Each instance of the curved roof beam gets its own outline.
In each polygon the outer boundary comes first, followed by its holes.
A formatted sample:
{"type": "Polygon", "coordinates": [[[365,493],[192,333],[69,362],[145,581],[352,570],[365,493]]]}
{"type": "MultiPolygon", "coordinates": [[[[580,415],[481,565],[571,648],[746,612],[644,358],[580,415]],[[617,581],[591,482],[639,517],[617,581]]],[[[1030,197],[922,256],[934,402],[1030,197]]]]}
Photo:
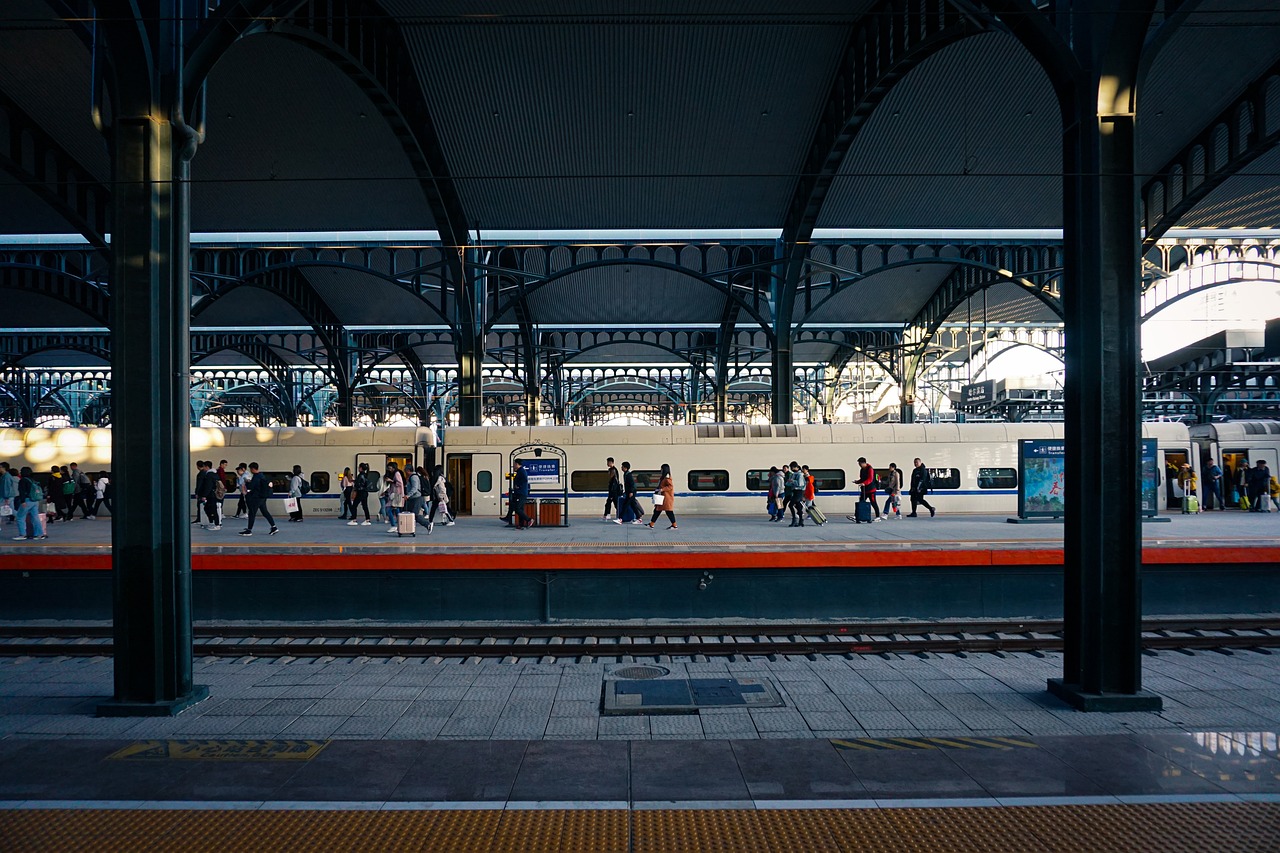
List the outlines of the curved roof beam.
{"type": "Polygon", "coordinates": [[[624,377],[603,377],[588,384],[577,391],[566,404],[566,414],[571,413],[591,395],[599,393],[632,393],[641,394],[646,392],[659,394],[678,406],[687,404],[669,385],[644,377],[624,377]],[[632,388],[609,392],[608,388],[615,385],[641,385],[644,391],[632,388]]]}
{"type": "Polygon", "coordinates": [[[255,271],[241,279],[233,280],[219,280],[213,289],[192,308],[192,321],[217,301],[241,287],[252,287],[265,290],[283,299],[298,311],[310,323],[317,334],[333,352],[337,349],[337,336],[342,324],[336,314],[310,282],[293,265],[282,265],[255,271]]]}
{"type": "MultiPolygon", "coordinates": [[[[420,301],[443,323],[452,327],[454,326],[440,310],[421,290],[411,283],[403,281],[394,275],[385,274],[369,267],[337,261],[303,260],[284,263],[264,267],[247,274],[245,278],[286,269],[301,270],[314,267],[342,269],[366,274],[399,288],[420,301]]],[[[192,269],[191,274],[192,280],[199,280],[206,288],[209,295],[213,296],[222,290],[234,287],[240,280],[207,270],[192,269]]],[[[193,308],[193,313],[203,309],[203,301],[193,308]]]]}
{"type": "Polygon", "coordinates": [[[41,266],[0,262],[0,290],[7,289],[36,293],[54,299],[86,313],[105,328],[109,325],[110,307],[110,297],[98,286],[68,273],[41,266]]]}
{"type": "Polygon", "coordinates": [[[11,175],[53,208],[94,247],[106,252],[107,215],[111,207],[111,191],[63,147],[14,101],[0,91],[0,126],[7,126],[8,133],[0,133],[0,169],[11,175]]]}
{"type": "MultiPolygon", "coordinates": [[[[444,246],[455,248],[467,246],[469,222],[453,179],[411,53],[395,17],[372,0],[329,0],[304,4],[287,22],[272,29],[274,33],[295,39],[320,53],[341,68],[366,94],[399,139],[415,171],[444,246]]],[[[450,269],[461,281],[461,258],[446,252],[450,269]]]]}
{"type": "Polygon", "coordinates": [[[1065,315],[1060,300],[1050,293],[1047,285],[1038,285],[1025,279],[1012,276],[1006,271],[978,262],[952,259],[958,266],[935,291],[931,298],[906,325],[907,330],[916,330],[914,338],[915,352],[908,353],[909,363],[905,373],[909,376],[914,376],[923,357],[924,349],[945,321],[966,299],[992,286],[1007,283],[1018,285],[1038,298],[1061,318],[1065,315]]]}
{"type": "MultiPolygon", "coordinates": [[[[764,317],[749,304],[743,300],[730,284],[716,280],[713,275],[701,274],[680,265],[651,259],[617,258],[580,263],[545,276],[520,288],[518,294],[501,303],[486,326],[485,331],[490,331],[507,312],[515,310],[517,304],[540,289],[565,277],[591,269],[613,266],[628,266],[656,268],[682,274],[711,287],[739,305],[740,310],[747,312],[771,338],[771,326],[764,317]]],[[[522,278],[520,271],[505,270],[504,277],[522,278]]],[[[533,277],[532,273],[524,278],[533,277]]]]}
{"type": "Polygon", "coordinates": [[[1186,146],[1142,185],[1143,223],[1146,232],[1142,248],[1144,253],[1153,247],[1158,239],[1213,191],[1280,142],[1280,120],[1275,116],[1268,116],[1268,94],[1280,86],[1280,61],[1277,61],[1243,89],[1230,105],[1196,134],[1186,146]]]}
{"type": "Polygon", "coordinates": [[[1172,305],[1186,298],[1218,287],[1255,281],[1280,282],[1280,263],[1255,260],[1251,261],[1223,261],[1190,268],[1160,281],[1157,285],[1147,289],[1142,295],[1140,322],[1145,322],[1172,305]],[[1239,274],[1230,274],[1225,277],[1208,277],[1203,273],[1223,267],[1239,269],[1239,274]],[[1172,296],[1168,295],[1168,282],[1181,287],[1172,296]],[[1245,267],[1251,268],[1252,274],[1245,273],[1245,267]]]}
{"type": "Polygon", "coordinates": [[[781,238],[787,252],[784,286],[789,293],[798,288],[807,253],[807,247],[827,195],[863,125],[900,79],[933,55],[961,38],[981,32],[987,27],[975,17],[963,13],[947,0],[913,3],[885,0],[870,10],[853,26],[820,116],[787,209],[781,238]]]}
{"type": "Polygon", "coordinates": [[[306,0],[223,0],[203,22],[188,45],[183,70],[186,88],[183,104],[186,116],[195,116],[200,92],[213,68],[237,40],[248,35],[269,31],[279,19],[289,16],[305,4],[306,0]]]}

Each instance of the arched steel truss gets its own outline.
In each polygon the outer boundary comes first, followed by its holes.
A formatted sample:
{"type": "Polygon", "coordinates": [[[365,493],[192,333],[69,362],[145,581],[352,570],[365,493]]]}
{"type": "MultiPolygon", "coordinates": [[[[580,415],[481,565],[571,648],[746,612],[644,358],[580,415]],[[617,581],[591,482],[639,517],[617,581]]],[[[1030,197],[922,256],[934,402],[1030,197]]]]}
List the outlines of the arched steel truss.
{"type": "MultiPolygon", "coordinates": [[[[676,386],[681,405],[667,410],[658,399],[631,400],[649,410],[721,420],[772,399],[773,295],[777,280],[775,242],[728,244],[577,246],[566,244],[503,247],[488,256],[501,262],[481,266],[486,360],[481,376],[485,417],[510,422],[571,418],[590,407],[593,421],[603,417],[599,395],[591,405],[570,404],[575,389],[570,372],[584,368],[610,370],[610,347],[645,348],[690,378],[676,386]],[[567,327],[539,316],[530,297],[558,280],[618,265],[685,276],[706,294],[719,322],[670,328],[567,327]]],[[[193,275],[202,285],[193,307],[192,378],[235,369],[221,365],[230,351],[261,372],[262,403],[245,415],[245,421],[367,423],[386,413],[420,423],[457,418],[461,370],[453,356],[461,333],[443,265],[447,251],[443,246],[310,246],[268,250],[250,246],[198,246],[192,253],[193,275]],[[309,269],[340,269],[419,299],[438,325],[395,331],[348,327],[306,276],[309,269]],[[300,329],[210,329],[198,325],[208,307],[246,287],[263,289],[290,304],[307,323],[300,329]]],[[[907,404],[952,337],[968,338],[954,318],[965,302],[995,285],[1019,287],[1060,314],[1061,251],[1053,242],[1002,245],[896,244],[845,241],[813,244],[789,345],[823,353],[817,363],[794,366],[794,409],[829,419],[836,407],[829,390],[851,365],[873,364],[907,404]],[[895,327],[831,321],[828,308],[842,291],[881,273],[922,264],[948,264],[952,270],[908,322],[895,327]]],[[[91,365],[110,361],[110,340],[105,328],[111,301],[99,254],[92,248],[29,247],[0,253],[0,285],[40,293],[100,318],[105,330],[65,334],[29,329],[0,335],[0,358],[6,366],[39,374],[43,354],[79,350],[91,365]]],[[[1147,303],[1161,306],[1225,281],[1278,278],[1280,243],[1238,240],[1161,242],[1148,255],[1147,303]]],[[[36,410],[10,407],[11,421],[32,423],[36,410]]]]}

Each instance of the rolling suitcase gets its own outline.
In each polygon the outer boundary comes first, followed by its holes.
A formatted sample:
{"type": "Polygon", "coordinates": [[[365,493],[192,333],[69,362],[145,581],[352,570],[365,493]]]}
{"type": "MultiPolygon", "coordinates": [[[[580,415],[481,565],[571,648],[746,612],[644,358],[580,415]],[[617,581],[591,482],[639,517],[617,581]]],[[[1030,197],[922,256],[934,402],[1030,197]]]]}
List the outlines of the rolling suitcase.
{"type": "Polygon", "coordinates": [[[1191,495],[1184,497],[1184,511],[1187,513],[1198,513],[1200,509],[1198,497],[1194,495],[1191,495]]]}
{"type": "Polygon", "coordinates": [[[872,505],[870,501],[859,501],[855,506],[855,515],[846,517],[857,523],[872,523],[872,505]]]}
{"type": "Polygon", "coordinates": [[[414,513],[410,511],[403,511],[398,515],[397,526],[397,536],[416,536],[416,517],[414,513]]]}
{"type": "Polygon", "coordinates": [[[827,522],[827,518],[824,512],[814,503],[807,508],[807,514],[816,524],[821,525],[825,524],[827,522]]]}

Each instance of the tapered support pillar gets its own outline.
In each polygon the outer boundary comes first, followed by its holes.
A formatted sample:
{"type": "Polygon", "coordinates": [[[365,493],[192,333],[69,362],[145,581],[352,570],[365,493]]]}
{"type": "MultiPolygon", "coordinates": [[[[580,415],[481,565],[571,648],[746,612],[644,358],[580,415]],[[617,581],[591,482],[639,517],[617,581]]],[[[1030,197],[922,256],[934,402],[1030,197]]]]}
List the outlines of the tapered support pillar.
{"type": "Polygon", "coordinates": [[[482,387],[483,351],[482,338],[478,340],[473,336],[467,336],[458,348],[459,382],[458,410],[459,414],[459,426],[481,426],[483,415],[482,387]]]}
{"type": "Polygon", "coordinates": [[[789,424],[793,423],[794,393],[794,371],[789,328],[785,335],[785,340],[780,336],[773,352],[772,363],[772,424],[789,424]]]}
{"type": "Polygon", "coordinates": [[[192,666],[190,528],[189,502],[180,497],[189,494],[189,215],[184,163],[175,155],[172,125],[153,116],[116,118],[113,129],[112,308],[112,473],[116,494],[112,525],[115,693],[113,699],[98,708],[101,716],[170,716],[207,695],[207,689],[193,685],[192,666]]]}
{"type": "MultiPolygon", "coordinates": [[[[1065,210],[1065,403],[1066,483],[1064,616],[1065,649],[1063,678],[1050,680],[1049,690],[1081,710],[1117,711],[1160,710],[1160,697],[1141,691],[1141,545],[1139,321],[1140,245],[1132,108],[1100,109],[1099,89],[1081,92],[1075,122],[1068,121],[1064,138],[1065,210]],[[1110,472],[1122,482],[1107,501],[1097,500],[1098,472],[1110,472]]],[[[1105,21],[1092,21],[1094,39],[1105,39],[1105,21]]]]}

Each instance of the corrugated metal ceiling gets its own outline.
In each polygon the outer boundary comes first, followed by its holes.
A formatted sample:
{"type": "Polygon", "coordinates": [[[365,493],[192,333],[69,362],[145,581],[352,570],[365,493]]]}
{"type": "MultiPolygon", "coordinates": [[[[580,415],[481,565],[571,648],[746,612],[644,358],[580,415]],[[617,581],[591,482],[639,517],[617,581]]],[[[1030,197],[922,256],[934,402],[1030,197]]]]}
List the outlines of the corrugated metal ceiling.
{"type": "Polygon", "coordinates": [[[947,48],[904,77],[875,112],[857,138],[819,218],[819,227],[908,228],[912,227],[1045,228],[1061,226],[1061,122],[1052,86],[1033,58],[1009,35],[994,32],[969,38],[947,48]]]}

